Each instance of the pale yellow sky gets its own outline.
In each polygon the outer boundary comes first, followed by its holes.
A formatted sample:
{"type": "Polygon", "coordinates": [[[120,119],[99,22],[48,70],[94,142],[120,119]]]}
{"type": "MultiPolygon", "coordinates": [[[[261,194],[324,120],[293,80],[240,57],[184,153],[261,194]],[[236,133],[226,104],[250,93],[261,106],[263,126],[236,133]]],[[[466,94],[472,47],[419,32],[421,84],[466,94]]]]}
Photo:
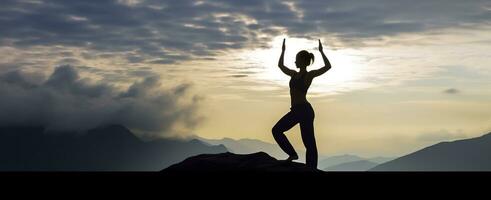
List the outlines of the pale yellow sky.
{"type": "MultiPolygon", "coordinates": [[[[333,64],[333,69],[313,82],[308,96],[314,107],[316,114],[315,126],[318,145],[321,152],[327,154],[352,153],[365,156],[395,156],[407,153],[437,142],[477,136],[491,131],[491,108],[491,95],[490,66],[491,62],[490,55],[485,49],[490,47],[490,43],[483,43],[479,41],[491,41],[488,30],[462,32],[461,30],[445,30],[445,35],[436,38],[431,33],[408,35],[392,38],[373,46],[354,49],[329,49],[326,53],[333,64]],[[443,92],[454,87],[459,92],[451,94],[443,92]],[[465,35],[479,36],[470,38],[465,35]]],[[[204,77],[196,77],[197,82],[207,82],[196,86],[207,93],[206,104],[202,110],[208,119],[194,131],[201,136],[211,138],[255,138],[275,143],[269,131],[277,120],[289,110],[288,77],[282,74],[276,66],[279,50],[278,45],[274,43],[272,49],[259,50],[238,54],[248,59],[212,61],[210,68],[233,68],[226,71],[218,71],[211,81],[204,77]],[[239,77],[227,77],[228,74],[240,74],[241,70],[255,72],[239,77]],[[258,52],[266,54],[258,56],[258,52]]],[[[287,66],[293,66],[292,56],[300,49],[305,48],[315,52],[315,42],[299,38],[289,38],[287,42],[287,66]]],[[[293,140],[297,148],[303,148],[297,125],[288,134],[293,140]]],[[[319,67],[321,63],[317,60],[312,69],[319,67]]]]}

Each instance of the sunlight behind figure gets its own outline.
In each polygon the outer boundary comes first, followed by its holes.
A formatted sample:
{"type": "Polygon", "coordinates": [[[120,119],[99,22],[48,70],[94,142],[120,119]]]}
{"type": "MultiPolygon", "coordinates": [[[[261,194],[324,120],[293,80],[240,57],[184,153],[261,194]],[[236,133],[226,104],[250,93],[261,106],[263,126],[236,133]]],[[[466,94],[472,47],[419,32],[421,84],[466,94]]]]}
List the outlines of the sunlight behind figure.
{"type": "MultiPolygon", "coordinates": [[[[330,64],[337,66],[350,66],[348,67],[331,69],[329,75],[318,77],[315,84],[309,90],[311,96],[323,96],[335,94],[340,92],[349,91],[356,89],[362,89],[368,87],[363,81],[371,73],[367,73],[362,63],[366,63],[366,57],[361,54],[364,53],[354,49],[344,48],[334,50],[327,45],[323,45],[324,51],[331,55],[330,64]]],[[[257,66],[257,74],[251,78],[261,81],[266,81],[278,86],[283,86],[285,81],[289,80],[281,71],[269,66],[278,65],[276,60],[270,58],[277,53],[277,49],[281,48],[283,39],[282,36],[277,36],[271,40],[268,48],[249,50],[241,53],[239,57],[243,59],[247,62],[257,66]]],[[[284,61],[285,65],[294,65],[296,53],[302,50],[306,50],[314,54],[315,57],[322,57],[316,48],[317,44],[310,40],[304,38],[290,37],[285,35],[286,40],[288,40],[288,51],[286,51],[284,61]]],[[[322,62],[313,62],[308,69],[318,69],[324,66],[322,62]]]]}

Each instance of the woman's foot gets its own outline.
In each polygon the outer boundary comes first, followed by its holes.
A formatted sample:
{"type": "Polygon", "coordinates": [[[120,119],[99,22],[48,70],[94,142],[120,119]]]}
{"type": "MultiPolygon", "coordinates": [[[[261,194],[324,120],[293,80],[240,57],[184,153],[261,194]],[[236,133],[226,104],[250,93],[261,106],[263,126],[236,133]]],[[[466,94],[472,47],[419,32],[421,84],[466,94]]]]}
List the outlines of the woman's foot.
{"type": "Polygon", "coordinates": [[[286,161],[290,161],[297,160],[299,158],[298,155],[292,155],[294,156],[289,156],[286,160],[286,161]]]}

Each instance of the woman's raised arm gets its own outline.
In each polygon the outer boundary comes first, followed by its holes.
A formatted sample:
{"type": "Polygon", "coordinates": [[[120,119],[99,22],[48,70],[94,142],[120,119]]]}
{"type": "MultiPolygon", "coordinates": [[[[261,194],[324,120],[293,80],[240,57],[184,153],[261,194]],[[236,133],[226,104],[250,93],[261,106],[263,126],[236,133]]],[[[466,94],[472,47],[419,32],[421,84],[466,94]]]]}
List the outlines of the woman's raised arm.
{"type": "Polygon", "coordinates": [[[286,39],[283,40],[282,51],[279,59],[278,66],[282,72],[289,76],[292,76],[297,72],[288,68],[284,65],[284,55],[286,47],[285,46],[285,41],[286,39]]]}
{"type": "Polygon", "coordinates": [[[309,72],[313,75],[313,77],[319,76],[323,74],[329,70],[330,68],[331,70],[331,65],[328,59],[325,54],[324,54],[322,45],[320,39],[319,42],[319,50],[323,58],[324,64],[325,66],[316,70],[313,70],[309,72]]]}

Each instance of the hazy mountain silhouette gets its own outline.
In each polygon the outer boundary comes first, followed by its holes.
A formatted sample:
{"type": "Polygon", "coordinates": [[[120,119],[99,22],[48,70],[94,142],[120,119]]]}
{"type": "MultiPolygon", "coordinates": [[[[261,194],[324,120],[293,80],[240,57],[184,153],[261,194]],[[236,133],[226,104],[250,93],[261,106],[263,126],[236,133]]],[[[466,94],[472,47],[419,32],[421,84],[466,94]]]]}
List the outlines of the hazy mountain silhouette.
{"type": "Polygon", "coordinates": [[[191,173],[228,172],[255,172],[259,173],[264,172],[303,172],[322,173],[322,171],[312,169],[301,163],[285,161],[280,161],[263,152],[259,152],[250,154],[236,154],[228,152],[227,153],[213,154],[204,154],[191,157],[179,163],[173,165],[163,170],[164,173],[182,173],[186,174],[191,173]]]}
{"type": "Polygon", "coordinates": [[[149,141],[142,141],[126,128],[118,125],[112,125],[89,130],[85,134],[53,132],[45,132],[43,127],[0,127],[0,170],[6,171],[49,171],[53,170],[62,171],[117,171],[121,170],[128,171],[139,171],[144,170],[157,171],[190,156],[206,153],[219,153],[228,151],[223,145],[217,146],[210,146],[198,140],[185,141],[174,139],[160,139],[149,141]]]}
{"type": "Polygon", "coordinates": [[[380,164],[390,161],[396,158],[388,157],[372,157],[374,158],[365,159],[367,160],[371,162],[372,162],[380,164]]]}
{"type": "Polygon", "coordinates": [[[423,149],[377,166],[372,169],[374,171],[491,171],[491,133],[489,133],[480,137],[449,142],[443,142],[427,147],[423,149]]]}
{"type": "Polygon", "coordinates": [[[345,154],[345,155],[330,156],[319,161],[318,168],[320,169],[324,169],[337,165],[344,163],[352,162],[355,161],[364,160],[364,158],[354,155],[345,154]]]}
{"type": "Polygon", "coordinates": [[[365,158],[354,155],[346,154],[344,155],[332,156],[322,159],[319,163],[319,169],[322,169],[326,171],[366,171],[374,167],[379,164],[386,162],[393,159],[389,157],[381,157],[365,158]]]}
{"type": "Polygon", "coordinates": [[[324,169],[324,171],[367,171],[372,168],[378,165],[379,163],[374,162],[367,160],[357,160],[359,161],[355,161],[343,163],[329,167],[324,169]]]}

